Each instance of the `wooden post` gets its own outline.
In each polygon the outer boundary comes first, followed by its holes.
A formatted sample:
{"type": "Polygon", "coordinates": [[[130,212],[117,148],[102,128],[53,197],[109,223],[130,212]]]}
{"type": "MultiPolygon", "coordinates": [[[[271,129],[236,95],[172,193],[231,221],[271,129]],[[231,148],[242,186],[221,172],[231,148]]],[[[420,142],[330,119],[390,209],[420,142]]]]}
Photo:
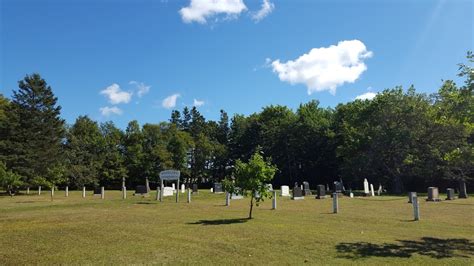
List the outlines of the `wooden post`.
{"type": "Polygon", "coordinates": [[[272,207],[273,210],[276,210],[277,208],[277,192],[275,191],[273,191],[272,207]]]}
{"type": "Polygon", "coordinates": [[[164,189],[163,185],[163,181],[161,178],[161,183],[160,188],[159,199],[161,203],[163,199],[163,189],[164,189]]]}
{"type": "Polygon", "coordinates": [[[226,206],[230,206],[230,193],[228,192],[226,192],[226,206]]]}
{"type": "Polygon", "coordinates": [[[105,191],[104,187],[101,187],[101,199],[105,199],[105,191]]]}
{"type": "Polygon", "coordinates": [[[68,187],[67,185],[65,188],[65,197],[68,197],[69,194],[68,187]]]}
{"type": "Polygon", "coordinates": [[[86,188],[87,187],[83,186],[82,195],[83,198],[87,197],[86,196],[86,188]]]}
{"type": "Polygon", "coordinates": [[[187,198],[187,203],[191,203],[191,190],[189,187],[187,190],[188,193],[187,198]]]}
{"type": "Polygon", "coordinates": [[[333,193],[333,213],[337,214],[338,212],[338,197],[337,193],[333,193]]]}
{"type": "Polygon", "coordinates": [[[419,210],[419,204],[417,196],[413,196],[415,197],[412,197],[412,202],[414,210],[414,219],[415,221],[419,221],[420,217],[419,210]]]}
{"type": "Polygon", "coordinates": [[[122,198],[125,199],[127,198],[127,190],[125,186],[123,186],[122,189],[122,198]]]}
{"type": "Polygon", "coordinates": [[[176,203],[178,203],[179,199],[179,193],[180,195],[179,190],[179,177],[177,181],[176,194],[176,203]]]}

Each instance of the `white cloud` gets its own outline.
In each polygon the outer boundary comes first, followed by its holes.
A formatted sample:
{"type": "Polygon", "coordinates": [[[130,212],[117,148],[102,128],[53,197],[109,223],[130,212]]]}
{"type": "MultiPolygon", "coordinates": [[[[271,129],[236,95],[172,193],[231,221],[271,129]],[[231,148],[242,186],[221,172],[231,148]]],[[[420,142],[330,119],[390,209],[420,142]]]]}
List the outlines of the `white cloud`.
{"type": "Polygon", "coordinates": [[[252,19],[256,22],[258,22],[267,16],[273,11],[275,7],[273,3],[268,0],[263,0],[261,7],[261,9],[256,12],[252,15],[252,19]]]}
{"type": "Polygon", "coordinates": [[[105,116],[109,116],[113,114],[120,115],[124,112],[119,108],[115,106],[111,107],[105,106],[107,107],[102,107],[99,109],[102,115],[105,116]]]}
{"type": "Polygon", "coordinates": [[[121,91],[120,87],[119,85],[114,83],[105,89],[100,92],[100,94],[106,95],[106,97],[108,97],[110,103],[113,104],[126,103],[130,102],[133,93],[129,92],[121,91]]]}
{"type": "Polygon", "coordinates": [[[144,95],[148,93],[151,87],[152,86],[147,85],[142,82],[132,81],[130,81],[129,84],[134,85],[136,86],[137,92],[138,97],[140,98],[144,95]]]}
{"type": "Polygon", "coordinates": [[[174,108],[176,105],[177,98],[181,97],[180,96],[180,94],[174,94],[165,98],[162,102],[162,107],[166,108],[167,109],[174,108]]]}
{"type": "Polygon", "coordinates": [[[331,94],[336,94],[336,88],[346,83],[354,83],[367,68],[363,60],[372,57],[372,52],[367,50],[365,44],[358,40],[351,40],[349,41],[341,41],[336,45],[332,45],[328,47],[314,48],[310,50],[310,52],[299,57],[296,60],[283,63],[278,60],[272,61],[273,72],[278,73],[279,79],[293,84],[302,83],[306,85],[308,94],[318,91],[323,91],[328,90],[331,94]]]}
{"type": "Polygon", "coordinates": [[[246,5],[243,2],[243,0],[191,0],[189,6],[181,8],[179,12],[184,22],[188,23],[197,22],[203,24],[208,21],[205,19],[221,14],[225,14],[227,18],[237,17],[239,14],[247,9],[246,5]]]}
{"type": "Polygon", "coordinates": [[[193,104],[194,106],[199,107],[203,106],[205,103],[204,101],[200,100],[194,99],[193,104]]]}
{"type": "Polygon", "coordinates": [[[367,92],[365,93],[360,95],[355,98],[357,100],[371,100],[376,97],[377,93],[371,92],[367,92]]]}

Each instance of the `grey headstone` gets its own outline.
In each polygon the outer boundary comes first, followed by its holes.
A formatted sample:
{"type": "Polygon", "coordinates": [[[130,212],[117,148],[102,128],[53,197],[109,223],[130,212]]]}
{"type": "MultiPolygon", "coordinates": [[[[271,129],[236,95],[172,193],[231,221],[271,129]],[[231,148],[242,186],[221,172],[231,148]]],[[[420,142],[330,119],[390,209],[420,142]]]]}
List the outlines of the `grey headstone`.
{"type": "Polygon", "coordinates": [[[450,188],[448,188],[447,191],[447,196],[446,200],[454,200],[455,198],[455,193],[454,189],[450,188]]]}
{"type": "Polygon", "coordinates": [[[304,181],[303,184],[303,196],[307,196],[311,195],[311,192],[310,187],[308,182],[304,181]]]}
{"type": "Polygon", "coordinates": [[[428,196],[427,201],[440,201],[439,196],[439,192],[437,187],[429,187],[428,190],[428,196]]]}
{"type": "Polygon", "coordinates": [[[464,181],[460,181],[459,184],[460,188],[459,188],[460,190],[459,191],[458,198],[468,198],[468,196],[466,186],[466,182],[464,181]]]}
{"type": "Polygon", "coordinates": [[[319,199],[323,199],[327,197],[326,194],[325,186],[323,185],[318,185],[317,188],[317,194],[316,198],[319,199]]]}
{"type": "Polygon", "coordinates": [[[101,195],[102,192],[101,187],[98,187],[94,188],[94,195],[101,195]]]}
{"type": "Polygon", "coordinates": [[[213,186],[213,193],[223,193],[222,183],[214,183],[213,186]]]}
{"type": "Polygon", "coordinates": [[[416,197],[417,197],[417,192],[409,192],[408,195],[408,203],[413,203],[413,198],[416,197]]]}
{"type": "Polygon", "coordinates": [[[334,191],[337,193],[341,193],[343,190],[343,184],[339,181],[335,181],[334,184],[334,191]]]}
{"type": "Polygon", "coordinates": [[[148,189],[146,185],[137,185],[135,191],[135,195],[144,195],[148,194],[148,189]]]}
{"type": "Polygon", "coordinates": [[[292,199],[295,200],[304,199],[301,188],[297,186],[296,185],[293,189],[293,194],[292,199]]]}
{"type": "Polygon", "coordinates": [[[197,184],[193,184],[192,187],[192,193],[198,193],[198,185],[197,184]]]}

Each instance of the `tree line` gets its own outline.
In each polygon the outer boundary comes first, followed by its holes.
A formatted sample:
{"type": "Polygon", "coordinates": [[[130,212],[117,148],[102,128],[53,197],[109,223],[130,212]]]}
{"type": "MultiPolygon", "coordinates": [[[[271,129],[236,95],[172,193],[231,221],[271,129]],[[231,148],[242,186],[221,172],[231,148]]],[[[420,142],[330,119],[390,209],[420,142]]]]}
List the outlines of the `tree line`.
{"type": "Polygon", "coordinates": [[[464,77],[464,84],[458,85],[452,80],[445,80],[437,92],[430,95],[416,92],[413,86],[404,91],[401,87],[385,90],[370,100],[356,100],[329,108],[323,108],[314,100],[300,105],[296,110],[280,105],[266,106],[259,112],[247,116],[236,114],[231,117],[222,109],[218,121],[206,120],[196,107],[172,111],[169,121],[141,126],[137,121],[130,121],[124,131],[111,122],[99,123],[86,116],[79,116],[72,125],[67,125],[60,115],[61,107],[51,88],[39,74],[28,75],[18,83],[18,88],[9,99],[0,94],[0,185],[9,190],[17,187],[52,186],[104,186],[119,189],[124,181],[128,187],[143,184],[146,177],[156,182],[160,171],[167,169],[180,170],[184,184],[199,183],[203,186],[233,176],[236,161],[247,161],[259,149],[278,169],[272,182],[274,186],[291,185],[296,182],[308,181],[313,187],[317,184],[329,184],[341,178],[347,188],[360,189],[364,178],[375,184],[380,184],[396,194],[405,191],[425,191],[427,186],[453,186],[454,182],[468,182],[474,178],[474,89],[473,54],[468,52],[468,64],[459,64],[459,76],[464,77]]]}

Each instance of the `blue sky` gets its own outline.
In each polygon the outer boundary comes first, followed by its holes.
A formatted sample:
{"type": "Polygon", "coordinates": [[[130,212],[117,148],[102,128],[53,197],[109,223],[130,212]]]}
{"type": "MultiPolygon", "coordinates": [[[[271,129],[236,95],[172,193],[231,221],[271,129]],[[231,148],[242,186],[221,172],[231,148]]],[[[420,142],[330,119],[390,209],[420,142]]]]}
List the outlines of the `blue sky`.
{"type": "Polygon", "coordinates": [[[439,88],[442,79],[456,79],[457,63],[465,62],[466,50],[473,50],[473,1],[465,0],[436,1],[380,0],[348,1],[342,0],[218,0],[217,6],[210,1],[196,0],[177,1],[167,0],[0,0],[0,91],[8,97],[17,86],[17,81],[34,72],[40,73],[52,87],[62,107],[62,116],[71,124],[78,115],[87,115],[98,121],[112,120],[123,129],[132,118],[143,124],[168,120],[173,105],[178,109],[196,104],[207,119],[218,119],[220,108],[230,113],[251,114],[270,104],[286,105],[294,109],[301,103],[316,99],[324,106],[331,106],[350,101],[359,96],[377,92],[400,85],[407,87],[413,83],[419,92],[433,93],[439,88]]]}

